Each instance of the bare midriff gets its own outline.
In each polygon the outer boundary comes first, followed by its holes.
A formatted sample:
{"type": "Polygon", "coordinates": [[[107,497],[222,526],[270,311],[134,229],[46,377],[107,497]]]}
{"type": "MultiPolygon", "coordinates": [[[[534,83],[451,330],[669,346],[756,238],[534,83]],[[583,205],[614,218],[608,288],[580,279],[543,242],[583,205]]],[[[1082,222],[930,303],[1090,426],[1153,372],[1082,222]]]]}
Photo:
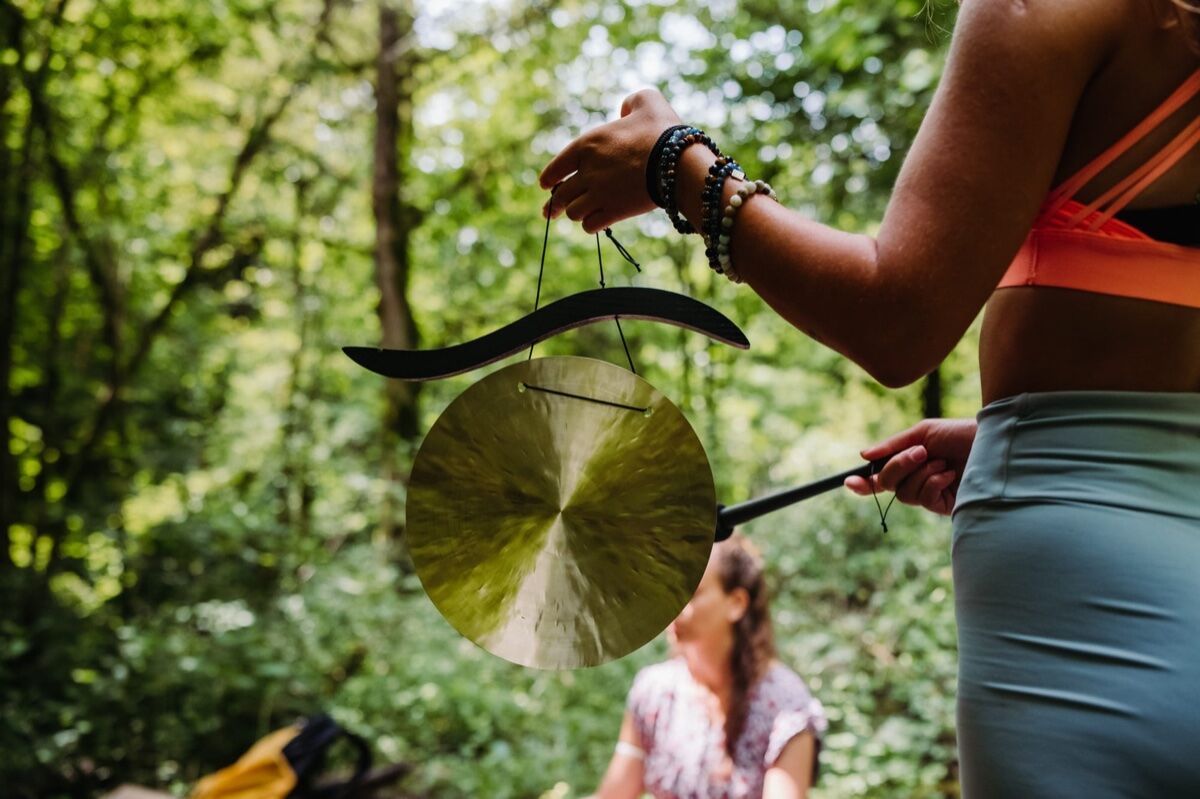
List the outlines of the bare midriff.
{"type": "Polygon", "coordinates": [[[1200,309],[1065,289],[1041,287],[1015,287],[997,290],[986,306],[980,342],[980,365],[983,403],[1026,392],[1083,390],[1200,392],[1200,309]]]}
{"type": "MultiPolygon", "coordinates": [[[[996,290],[985,309],[979,352],[983,403],[1026,392],[1085,390],[1200,392],[1200,308],[1060,288],[1019,286],[996,290]]],[[[1196,56],[1182,43],[1177,31],[1150,28],[1148,32],[1134,32],[1085,92],[1078,107],[1055,182],[1057,186],[1130,129],[1197,68],[1196,56]]],[[[1194,203],[1200,183],[1200,151],[1199,147],[1130,205],[1131,209],[1194,203]]],[[[1132,164],[1139,163],[1164,142],[1165,133],[1132,152],[1132,164]]],[[[1115,177],[1104,178],[1081,199],[1090,200],[1115,177]]],[[[1180,113],[1180,119],[1195,112],[1196,102],[1180,113]]]]}

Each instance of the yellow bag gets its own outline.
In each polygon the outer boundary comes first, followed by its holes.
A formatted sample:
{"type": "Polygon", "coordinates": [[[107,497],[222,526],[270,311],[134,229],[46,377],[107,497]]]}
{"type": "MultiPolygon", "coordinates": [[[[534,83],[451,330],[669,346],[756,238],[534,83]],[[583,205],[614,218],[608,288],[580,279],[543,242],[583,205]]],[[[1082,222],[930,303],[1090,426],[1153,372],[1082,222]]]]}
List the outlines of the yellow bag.
{"type": "Polygon", "coordinates": [[[236,763],[201,779],[190,795],[190,799],[285,799],[296,785],[296,775],[283,752],[284,746],[300,733],[301,725],[293,725],[274,732],[256,742],[236,763]]]}
{"type": "Polygon", "coordinates": [[[236,763],[201,779],[194,788],[188,799],[280,799],[313,796],[352,795],[360,779],[371,765],[370,749],[364,740],[343,730],[328,716],[318,715],[271,733],[254,744],[236,763]],[[341,736],[347,738],[358,750],[359,758],[355,775],[350,781],[310,792],[305,783],[321,769],[326,749],[341,736]]]}

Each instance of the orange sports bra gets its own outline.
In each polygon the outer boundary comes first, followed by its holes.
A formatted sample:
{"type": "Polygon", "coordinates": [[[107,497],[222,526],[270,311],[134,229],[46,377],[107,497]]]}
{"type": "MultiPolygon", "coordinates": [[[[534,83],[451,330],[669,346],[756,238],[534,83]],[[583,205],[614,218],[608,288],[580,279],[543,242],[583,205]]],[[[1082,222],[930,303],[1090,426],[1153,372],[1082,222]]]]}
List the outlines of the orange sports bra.
{"type": "Polygon", "coordinates": [[[1114,216],[1174,165],[1200,141],[1200,117],[1195,118],[1160,151],[1103,194],[1085,205],[1073,196],[1128,149],[1200,93],[1200,68],[1165,101],[1129,133],[1050,193],[1019,252],[997,287],[1053,286],[1200,308],[1200,249],[1156,240],[1114,216]]]}

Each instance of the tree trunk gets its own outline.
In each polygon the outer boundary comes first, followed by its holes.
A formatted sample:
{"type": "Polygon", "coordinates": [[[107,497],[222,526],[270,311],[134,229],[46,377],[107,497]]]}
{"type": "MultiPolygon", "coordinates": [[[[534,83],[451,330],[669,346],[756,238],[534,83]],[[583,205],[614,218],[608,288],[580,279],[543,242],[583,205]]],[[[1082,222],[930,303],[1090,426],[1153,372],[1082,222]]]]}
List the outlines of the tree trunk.
{"type": "Polygon", "coordinates": [[[10,380],[13,361],[13,340],[19,309],[17,299],[21,286],[31,207],[30,187],[33,173],[33,126],[29,122],[25,125],[20,150],[14,162],[7,140],[7,126],[16,120],[7,112],[7,99],[15,79],[7,66],[0,75],[3,86],[4,105],[0,106],[0,193],[4,194],[0,206],[0,430],[3,434],[0,438],[0,571],[10,565],[10,527],[17,522],[17,501],[19,490],[16,461],[9,450],[10,420],[14,411],[10,380]]]}
{"type": "Polygon", "coordinates": [[[939,418],[943,416],[943,402],[941,372],[939,366],[925,378],[923,386],[923,418],[939,418]]]}
{"type": "MultiPolygon", "coordinates": [[[[374,153],[373,205],[376,224],[375,259],[383,348],[414,349],[417,345],[417,332],[407,295],[410,263],[409,246],[413,220],[402,197],[401,167],[412,139],[412,63],[413,13],[404,5],[398,7],[382,0],[379,11],[379,47],[376,89],[376,129],[374,153]]],[[[404,481],[400,469],[399,449],[402,441],[415,441],[418,435],[418,385],[390,379],[386,385],[386,404],[383,421],[382,460],[385,494],[381,509],[378,532],[382,543],[394,541],[399,532],[399,505],[404,481]]]]}
{"type": "Polygon", "coordinates": [[[310,452],[312,440],[311,395],[305,357],[311,344],[308,282],[304,272],[304,249],[303,222],[306,212],[307,181],[301,180],[295,184],[294,219],[290,245],[292,252],[293,301],[297,347],[291,358],[290,373],[284,410],[281,442],[283,479],[280,491],[280,521],[298,537],[305,552],[311,544],[312,508],[315,492],[310,467],[310,452]]]}

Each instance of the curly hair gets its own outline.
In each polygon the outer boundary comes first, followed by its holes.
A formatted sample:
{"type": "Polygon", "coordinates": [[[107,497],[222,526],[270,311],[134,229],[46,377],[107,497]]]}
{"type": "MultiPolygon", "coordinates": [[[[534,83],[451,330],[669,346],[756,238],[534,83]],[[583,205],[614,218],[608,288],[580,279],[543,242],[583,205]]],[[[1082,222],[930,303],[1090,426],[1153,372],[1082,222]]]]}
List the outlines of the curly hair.
{"type": "Polygon", "coordinates": [[[736,743],[744,727],[748,710],[746,701],[751,687],[764,675],[776,653],[774,638],[769,613],[769,599],[764,576],[763,560],[755,547],[740,534],[735,534],[717,548],[717,573],[726,594],[740,587],[748,593],[749,601],[746,612],[734,625],[734,644],[731,656],[731,666],[733,681],[730,705],[725,724],[725,744],[728,753],[732,758],[736,743]]]}

